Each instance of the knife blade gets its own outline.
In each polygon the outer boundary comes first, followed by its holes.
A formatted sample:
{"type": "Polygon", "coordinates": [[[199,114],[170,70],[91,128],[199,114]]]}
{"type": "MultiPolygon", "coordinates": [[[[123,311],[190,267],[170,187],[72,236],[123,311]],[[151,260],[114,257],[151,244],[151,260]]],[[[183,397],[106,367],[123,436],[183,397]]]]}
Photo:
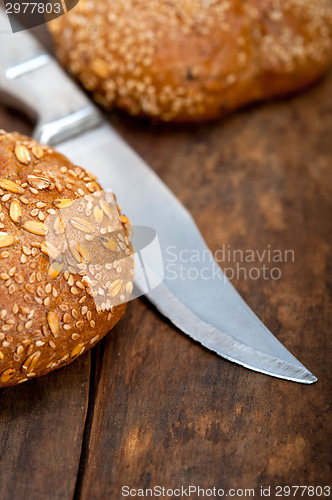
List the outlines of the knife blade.
{"type": "MultiPolygon", "coordinates": [[[[261,322],[222,273],[207,246],[192,217],[175,196],[145,162],[130,148],[104,119],[97,109],[28,32],[11,34],[6,16],[0,13],[0,35],[1,45],[7,47],[0,55],[0,86],[3,91],[39,119],[33,136],[41,142],[55,145],[57,150],[69,157],[71,161],[89,170],[97,176],[103,188],[115,192],[120,203],[133,224],[153,228],[157,233],[164,264],[171,258],[176,261],[175,272],[166,272],[160,285],[145,294],[155,307],[178,328],[208,349],[229,360],[255,371],[292,381],[310,384],[318,380],[276,338],[261,322]],[[183,262],[180,256],[194,251],[203,257],[197,262],[187,261],[183,262]],[[194,271],[196,279],[192,280],[187,276],[194,271]],[[182,272],[178,271],[181,262],[182,272]]],[[[151,275],[161,275],[157,262],[152,259],[146,265],[151,275]]],[[[142,283],[135,283],[140,288],[142,283]]]]}

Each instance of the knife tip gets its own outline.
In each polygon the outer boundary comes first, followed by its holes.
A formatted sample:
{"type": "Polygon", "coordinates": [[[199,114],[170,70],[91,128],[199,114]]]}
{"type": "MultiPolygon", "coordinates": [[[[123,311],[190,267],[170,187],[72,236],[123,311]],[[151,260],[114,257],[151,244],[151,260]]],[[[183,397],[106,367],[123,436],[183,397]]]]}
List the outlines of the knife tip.
{"type": "Polygon", "coordinates": [[[314,375],[308,370],[304,367],[303,368],[299,374],[298,372],[297,376],[291,377],[289,377],[289,380],[305,384],[310,385],[318,381],[318,378],[314,375]]]}
{"type": "Polygon", "coordinates": [[[307,377],[306,375],[301,382],[308,384],[312,384],[318,381],[318,378],[312,374],[312,373],[308,371],[307,373],[307,377]]]}

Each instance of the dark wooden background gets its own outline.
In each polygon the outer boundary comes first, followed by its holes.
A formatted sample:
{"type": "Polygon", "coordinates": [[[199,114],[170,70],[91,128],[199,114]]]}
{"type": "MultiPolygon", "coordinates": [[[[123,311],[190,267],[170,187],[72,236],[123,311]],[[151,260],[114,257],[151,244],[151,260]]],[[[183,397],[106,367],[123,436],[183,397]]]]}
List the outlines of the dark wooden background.
{"type": "MultiPolygon", "coordinates": [[[[315,385],[307,386],[280,380],[252,372],[222,359],[196,344],[166,321],[144,299],[131,302],[124,317],[103,342],[66,368],[16,387],[0,390],[0,500],[119,500],[123,484],[138,488],[160,485],[169,488],[190,485],[224,488],[255,488],[280,485],[331,485],[331,444],[329,403],[331,344],[331,309],[332,99],[332,76],[331,72],[323,81],[305,93],[292,98],[250,107],[223,121],[192,127],[150,126],[112,112],[109,120],[167,184],[192,213],[211,249],[215,251],[227,243],[238,249],[294,249],[295,261],[279,265],[283,275],[280,280],[236,280],[234,284],[257,314],[293,354],[320,379],[315,385]]],[[[30,134],[31,124],[18,114],[2,106],[0,110],[0,127],[30,134]]],[[[36,33],[51,47],[43,28],[36,33]]],[[[235,262],[224,264],[235,267],[235,262]]]]}

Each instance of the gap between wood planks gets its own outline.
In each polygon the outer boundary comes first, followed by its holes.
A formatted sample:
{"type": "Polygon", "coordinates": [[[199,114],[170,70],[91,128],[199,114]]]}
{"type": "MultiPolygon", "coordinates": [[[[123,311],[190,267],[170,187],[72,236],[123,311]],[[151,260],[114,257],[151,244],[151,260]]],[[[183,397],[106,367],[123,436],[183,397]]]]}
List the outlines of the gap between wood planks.
{"type": "Polygon", "coordinates": [[[74,491],[73,500],[80,500],[82,491],[84,476],[89,455],[89,444],[90,440],[95,408],[95,404],[97,397],[101,372],[102,369],[106,338],[104,337],[97,345],[95,348],[90,351],[91,361],[88,404],[82,439],[81,452],[78,468],[77,478],[74,491]]]}

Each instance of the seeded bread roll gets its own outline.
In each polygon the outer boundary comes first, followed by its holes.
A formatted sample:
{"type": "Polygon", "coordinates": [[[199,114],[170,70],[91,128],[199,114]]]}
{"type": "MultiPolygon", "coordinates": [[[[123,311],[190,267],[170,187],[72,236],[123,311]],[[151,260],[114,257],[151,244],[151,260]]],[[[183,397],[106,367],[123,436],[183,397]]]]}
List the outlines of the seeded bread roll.
{"type": "Polygon", "coordinates": [[[155,121],[195,122],[221,117],[250,102],[298,91],[318,79],[329,67],[332,57],[332,4],[331,0],[90,0],[81,0],[75,9],[48,24],[55,42],[56,53],[62,65],[90,91],[97,102],[106,108],[117,107],[133,115],[153,117],[155,121]]]}
{"type": "Polygon", "coordinates": [[[117,322],[124,312],[132,290],[133,270],[133,260],[130,242],[131,230],[127,217],[121,215],[113,194],[102,191],[94,176],[81,168],[73,165],[66,158],[47,146],[41,146],[34,141],[18,134],[0,131],[0,387],[21,383],[33,377],[43,375],[72,361],[99,341],[117,322]]]}

